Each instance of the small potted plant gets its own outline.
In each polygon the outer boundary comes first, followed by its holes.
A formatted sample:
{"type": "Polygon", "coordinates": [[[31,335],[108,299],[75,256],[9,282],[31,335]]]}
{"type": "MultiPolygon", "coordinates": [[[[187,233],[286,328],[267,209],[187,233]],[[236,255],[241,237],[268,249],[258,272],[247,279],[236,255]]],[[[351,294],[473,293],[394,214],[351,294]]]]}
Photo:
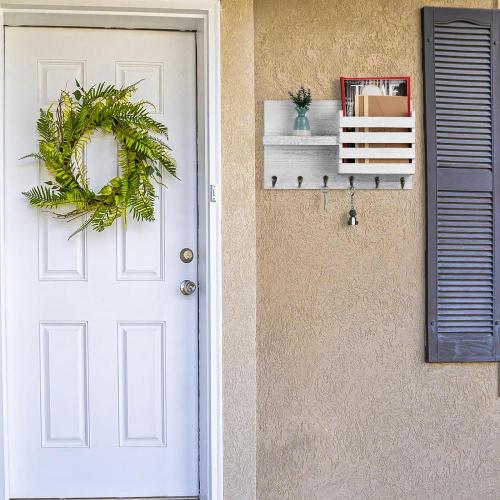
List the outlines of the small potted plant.
{"type": "Polygon", "coordinates": [[[311,135],[311,133],[309,121],[306,115],[312,102],[311,91],[310,89],[306,89],[302,84],[295,94],[291,92],[288,93],[290,98],[295,105],[297,116],[295,119],[293,133],[294,135],[307,136],[311,135]]]}

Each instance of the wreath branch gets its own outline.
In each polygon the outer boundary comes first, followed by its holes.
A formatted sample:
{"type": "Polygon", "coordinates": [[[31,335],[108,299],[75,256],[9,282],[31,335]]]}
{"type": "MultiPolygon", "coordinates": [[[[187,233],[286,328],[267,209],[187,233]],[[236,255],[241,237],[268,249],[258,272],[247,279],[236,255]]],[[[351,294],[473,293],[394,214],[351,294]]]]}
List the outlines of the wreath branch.
{"type": "Polygon", "coordinates": [[[162,138],[168,139],[168,127],[150,117],[148,107],[152,105],[147,101],[130,102],[130,98],[136,92],[138,83],[120,88],[100,83],[86,90],[76,81],[76,92],[62,91],[55,109],[41,110],[37,125],[39,136],[39,151],[21,158],[35,158],[42,162],[53,179],[22,193],[34,208],[47,209],[58,218],[70,221],[83,217],[84,221],[70,237],[89,227],[99,232],[111,226],[118,218],[123,217],[125,224],[128,212],[137,220],[154,221],[156,193],[155,186],[164,186],[163,177],[168,174],[176,178],[176,163],[171,153],[171,149],[162,138]],[[121,175],[113,178],[96,193],[89,189],[88,169],[84,159],[84,151],[96,130],[113,135],[118,143],[118,163],[121,175]],[[76,208],[67,212],[55,211],[59,208],[72,205],[76,208]]]}

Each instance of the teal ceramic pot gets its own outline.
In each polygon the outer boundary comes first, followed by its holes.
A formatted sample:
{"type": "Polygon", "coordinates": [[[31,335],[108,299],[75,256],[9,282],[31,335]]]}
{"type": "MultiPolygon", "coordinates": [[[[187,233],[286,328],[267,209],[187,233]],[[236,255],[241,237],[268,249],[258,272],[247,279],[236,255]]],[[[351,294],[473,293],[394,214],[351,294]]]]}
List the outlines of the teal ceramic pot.
{"type": "Polygon", "coordinates": [[[311,135],[311,131],[309,121],[307,116],[308,108],[304,108],[296,107],[297,115],[295,119],[294,124],[293,135],[305,135],[307,136],[311,135]]]}

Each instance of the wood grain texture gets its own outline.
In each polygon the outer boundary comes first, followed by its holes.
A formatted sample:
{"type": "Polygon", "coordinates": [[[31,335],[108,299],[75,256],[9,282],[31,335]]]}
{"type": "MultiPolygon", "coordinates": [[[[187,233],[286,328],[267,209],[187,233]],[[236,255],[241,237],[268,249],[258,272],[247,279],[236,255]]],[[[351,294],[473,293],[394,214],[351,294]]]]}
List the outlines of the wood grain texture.
{"type": "MultiPolygon", "coordinates": [[[[293,103],[289,100],[266,100],[264,103],[264,112],[267,118],[265,122],[264,136],[285,135],[291,135],[293,130],[294,120],[297,115],[293,103]]],[[[338,119],[338,114],[341,108],[341,103],[337,100],[318,100],[312,102],[308,114],[312,136],[323,135],[329,136],[338,135],[339,126],[338,119]]]]}
{"type": "MultiPolygon", "coordinates": [[[[415,163],[373,163],[369,164],[345,163],[340,163],[338,169],[340,174],[356,175],[357,174],[382,176],[380,175],[390,175],[409,176],[415,174],[415,163]]],[[[381,158],[377,156],[362,156],[362,158],[381,158]]]]}
{"type": "MultiPolygon", "coordinates": [[[[317,189],[347,189],[350,185],[349,176],[355,175],[355,189],[402,189],[400,177],[404,177],[404,189],[413,189],[412,176],[415,172],[415,163],[374,164],[361,166],[354,163],[340,163],[338,158],[386,158],[415,159],[415,150],[411,148],[345,148],[338,144],[339,121],[346,119],[340,116],[341,102],[337,100],[320,100],[314,101],[308,114],[313,135],[301,137],[291,135],[296,114],[293,104],[286,100],[264,101],[264,118],[265,134],[263,138],[264,152],[264,188],[277,190],[292,189],[312,190],[317,189]],[[379,180],[378,185],[375,181],[376,176],[379,180]]],[[[410,143],[414,142],[414,130],[409,133],[397,134],[394,141],[389,139],[383,142],[398,143],[398,139],[410,136],[410,143]]],[[[371,132],[366,134],[375,138],[374,142],[381,142],[382,136],[390,136],[393,132],[371,132]]],[[[401,121],[405,126],[415,121],[413,116],[411,122],[401,121]]],[[[391,118],[380,118],[389,121],[387,127],[393,122],[391,118]]]]}
{"type": "Polygon", "coordinates": [[[336,136],[319,135],[311,136],[299,136],[287,135],[283,136],[277,135],[276,136],[268,135],[263,137],[263,146],[334,146],[338,145],[338,137],[336,136]]]}
{"type": "MultiPolygon", "coordinates": [[[[358,159],[362,158],[371,159],[411,159],[415,158],[415,150],[411,148],[372,148],[368,147],[362,148],[352,148],[340,147],[339,152],[339,159],[358,159]]],[[[380,168],[379,164],[375,164],[370,165],[375,170],[380,168]]]]}
{"type": "Polygon", "coordinates": [[[347,128],[358,128],[362,127],[371,128],[415,128],[415,117],[351,117],[345,116],[341,117],[339,126],[347,128]]]}
{"type": "Polygon", "coordinates": [[[415,144],[415,131],[409,132],[346,132],[340,131],[339,138],[339,143],[383,143],[406,143],[415,144]]]}

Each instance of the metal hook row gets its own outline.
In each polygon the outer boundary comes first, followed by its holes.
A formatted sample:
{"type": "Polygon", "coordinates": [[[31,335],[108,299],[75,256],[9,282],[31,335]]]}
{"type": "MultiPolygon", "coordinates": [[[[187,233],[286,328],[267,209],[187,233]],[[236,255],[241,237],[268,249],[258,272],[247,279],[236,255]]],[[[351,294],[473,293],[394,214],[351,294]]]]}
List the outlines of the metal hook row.
{"type": "MultiPolygon", "coordinates": [[[[378,176],[377,175],[374,179],[375,184],[375,188],[378,189],[380,185],[380,177],[378,176]]],[[[354,187],[354,176],[350,176],[349,179],[349,184],[351,189],[355,188],[354,187]]],[[[401,189],[404,189],[405,185],[405,178],[403,177],[400,178],[401,189]]]]}
{"type": "MultiPolygon", "coordinates": [[[[322,189],[328,188],[328,180],[329,178],[326,174],[323,178],[323,185],[322,189]]],[[[302,187],[303,180],[303,176],[297,176],[297,183],[298,189],[302,187]]],[[[376,176],[374,179],[375,184],[375,188],[378,189],[380,185],[380,177],[376,176]]],[[[354,176],[349,176],[349,184],[350,188],[354,188],[354,176]]],[[[277,183],[277,176],[272,176],[271,181],[272,179],[272,188],[275,188],[277,183]]],[[[404,189],[405,185],[405,177],[400,178],[401,189],[404,189]]]]}

